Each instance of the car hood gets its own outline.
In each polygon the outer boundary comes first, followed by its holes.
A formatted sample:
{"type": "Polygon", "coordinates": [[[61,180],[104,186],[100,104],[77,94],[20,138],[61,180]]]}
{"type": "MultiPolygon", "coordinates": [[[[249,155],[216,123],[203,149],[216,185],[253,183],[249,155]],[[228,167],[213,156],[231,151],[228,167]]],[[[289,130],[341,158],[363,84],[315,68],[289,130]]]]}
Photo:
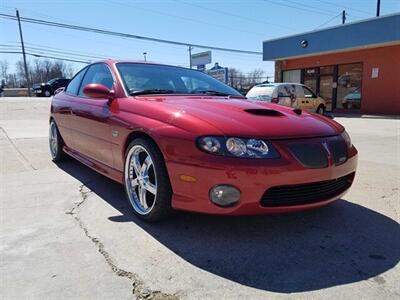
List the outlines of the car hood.
{"type": "Polygon", "coordinates": [[[337,123],[323,116],[313,114],[303,111],[299,114],[295,112],[292,108],[258,101],[253,101],[248,99],[207,96],[157,96],[153,97],[148,96],[144,97],[134,97],[147,107],[145,114],[153,118],[155,116],[162,121],[199,134],[214,134],[230,136],[276,138],[318,137],[336,135],[342,131],[343,127],[337,123]]]}

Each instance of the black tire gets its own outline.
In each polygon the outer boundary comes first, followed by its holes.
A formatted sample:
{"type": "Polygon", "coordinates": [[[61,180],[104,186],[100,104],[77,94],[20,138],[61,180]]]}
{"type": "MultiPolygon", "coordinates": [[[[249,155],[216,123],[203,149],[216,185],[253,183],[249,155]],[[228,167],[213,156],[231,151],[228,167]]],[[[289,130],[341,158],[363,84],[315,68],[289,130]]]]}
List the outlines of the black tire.
{"type": "Polygon", "coordinates": [[[323,115],[325,112],[325,107],[322,105],[321,105],[317,108],[316,113],[319,114],[323,115]]]}
{"type": "Polygon", "coordinates": [[[60,134],[57,126],[53,118],[50,122],[49,127],[49,143],[50,153],[52,157],[52,161],[55,162],[60,162],[64,161],[67,157],[67,155],[63,150],[64,145],[65,145],[63,140],[60,134]],[[55,146],[52,145],[53,141],[55,144],[55,146]],[[55,134],[55,137],[53,137],[53,134],[55,134]],[[54,133],[51,131],[54,130],[54,133]]]}
{"type": "MultiPolygon", "coordinates": [[[[168,174],[163,156],[157,145],[152,140],[145,138],[137,138],[132,140],[127,148],[125,155],[124,170],[124,188],[128,202],[129,202],[135,214],[142,219],[149,222],[155,222],[167,218],[173,214],[173,210],[171,204],[172,190],[168,174]],[[153,171],[155,171],[154,176],[156,179],[156,195],[154,198],[154,204],[148,213],[140,212],[139,209],[135,208],[133,194],[130,194],[132,190],[130,185],[126,180],[130,180],[127,173],[127,169],[129,166],[130,159],[132,155],[130,155],[131,149],[136,146],[142,146],[150,156],[152,161],[153,171]]],[[[134,189],[132,193],[136,193],[134,189]]]]}
{"type": "Polygon", "coordinates": [[[43,93],[44,96],[47,97],[51,97],[52,94],[50,90],[45,90],[43,93]]]}

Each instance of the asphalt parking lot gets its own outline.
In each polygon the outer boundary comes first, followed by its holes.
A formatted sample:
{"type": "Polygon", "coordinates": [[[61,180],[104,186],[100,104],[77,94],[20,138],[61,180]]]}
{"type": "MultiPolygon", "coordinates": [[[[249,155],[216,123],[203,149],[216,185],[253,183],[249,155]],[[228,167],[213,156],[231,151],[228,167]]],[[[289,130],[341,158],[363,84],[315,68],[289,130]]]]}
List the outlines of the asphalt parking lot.
{"type": "Polygon", "coordinates": [[[155,224],[146,224],[134,217],[124,197],[122,187],[72,159],[59,165],[52,163],[48,151],[48,115],[50,100],[38,98],[0,98],[1,202],[0,255],[1,299],[285,299],[289,298],[302,299],[394,299],[400,297],[400,229],[399,225],[400,201],[400,119],[372,117],[358,118],[342,117],[335,120],[345,125],[359,151],[359,167],[352,190],[340,200],[322,209],[294,214],[250,217],[221,217],[182,213],[167,221],[155,224]]]}

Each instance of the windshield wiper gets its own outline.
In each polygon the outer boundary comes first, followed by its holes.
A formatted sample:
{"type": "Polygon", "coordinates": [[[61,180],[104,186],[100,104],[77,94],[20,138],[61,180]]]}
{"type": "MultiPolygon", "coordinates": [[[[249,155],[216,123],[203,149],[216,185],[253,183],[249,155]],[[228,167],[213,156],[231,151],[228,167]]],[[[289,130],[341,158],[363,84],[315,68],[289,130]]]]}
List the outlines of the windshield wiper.
{"type": "Polygon", "coordinates": [[[144,90],[130,90],[129,93],[130,96],[140,95],[153,94],[173,94],[177,92],[173,90],[161,89],[146,89],[144,90]]]}
{"type": "Polygon", "coordinates": [[[212,90],[196,90],[191,93],[193,94],[203,94],[219,96],[233,96],[233,95],[226,93],[221,92],[212,90]]]}

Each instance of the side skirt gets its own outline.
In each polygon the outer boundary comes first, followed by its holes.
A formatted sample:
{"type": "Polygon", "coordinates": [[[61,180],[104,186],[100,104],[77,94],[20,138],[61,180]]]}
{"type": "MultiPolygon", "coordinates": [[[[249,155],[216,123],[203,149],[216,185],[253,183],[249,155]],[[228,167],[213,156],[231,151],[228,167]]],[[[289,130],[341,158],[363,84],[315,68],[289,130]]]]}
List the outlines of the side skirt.
{"type": "Polygon", "coordinates": [[[63,151],[80,162],[94,170],[99,173],[121,184],[124,184],[124,180],[122,172],[103,164],[84,155],[67,147],[68,146],[64,146],[63,151]]]}

